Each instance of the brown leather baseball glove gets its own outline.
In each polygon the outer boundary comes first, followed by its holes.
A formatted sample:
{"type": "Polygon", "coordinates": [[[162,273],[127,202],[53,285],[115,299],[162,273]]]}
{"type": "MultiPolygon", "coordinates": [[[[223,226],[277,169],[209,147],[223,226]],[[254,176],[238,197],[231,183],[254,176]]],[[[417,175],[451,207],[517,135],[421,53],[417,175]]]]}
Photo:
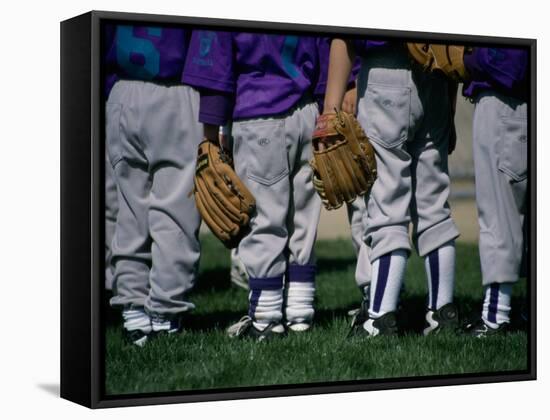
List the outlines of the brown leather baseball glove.
{"type": "Polygon", "coordinates": [[[345,202],[353,202],[357,196],[363,195],[369,192],[377,176],[376,165],[374,150],[361,126],[353,115],[342,111],[337,111],[333,113],[327,113],[318,117],[312,140],[313,148],[313,158],[310,162],[313,172],[313,185],[320,196],[325,207],[330,210],[338,208],[345,202]]]}
{"type": "Polygon", "coordinates": [[[465,46],[436,44],[416,43],[406,43],[410,56],[427,71],[440,71],[453,80],[458,81],[463,81],[467,79],[468,75],[464,63],[464,54],[467,49],[465,46]]]}
{"type": "Polygon", "coordinates": [[[221,240],[227,248],[235,248],[248,230],[248,224],[255,207],[255,200],[248,189],[235,173],[232,160],[228,153],[222,150],[218,144],[205,140],[199,146],[194,181],[194,194],[197,207],[202,218],[211,230],[213,234],[221,240]]]}

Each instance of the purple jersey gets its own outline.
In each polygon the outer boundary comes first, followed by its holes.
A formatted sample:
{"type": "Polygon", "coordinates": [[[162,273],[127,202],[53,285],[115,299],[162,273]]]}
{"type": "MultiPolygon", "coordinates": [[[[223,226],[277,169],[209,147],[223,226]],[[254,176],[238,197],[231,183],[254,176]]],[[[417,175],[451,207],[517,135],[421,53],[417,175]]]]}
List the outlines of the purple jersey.
{"type": "Polygon", "coordinates": [[[106,88],[107,96],[116,81],[122,79],[153,81],[164,83],[180,82],[185,62],[190,35],[190,31],[181,29],[119,25],[106,25],[105,30],[105,48],[106,88]]]}
{"type": "Polygon", "coordinates": [[[319,66],[315,37],[289,36],[231,32],[193,31],[189,49],[189,54],[182,81],[203,90],[215,91],[230,95],[234,98],[234,106],[232,114],[234,119],[243,119],[282,114],[294,107],[304,95],[312,94],[318,79],[319,66]]]}
{"type": "Polygon", "coordinates": [[[355,49],[356,54],[360,56],[365,56],[369,52],[385,49],[391,45],[391,42],[387,41],[360,39],[353,40],[353,45],[355,49]]]}
{"type": "Polygon", "coordinates": [[[472,97],[481,91],[488,89],[496,90],[508,95],[523,99],[527,98],[527,77],[528,55],[528,50],[500,48],[473,48],[472,54],[465,54],[464,59],[465,66],[469,73],[471,80],[465,86],[463,92],[465,96],[472,97]]]}

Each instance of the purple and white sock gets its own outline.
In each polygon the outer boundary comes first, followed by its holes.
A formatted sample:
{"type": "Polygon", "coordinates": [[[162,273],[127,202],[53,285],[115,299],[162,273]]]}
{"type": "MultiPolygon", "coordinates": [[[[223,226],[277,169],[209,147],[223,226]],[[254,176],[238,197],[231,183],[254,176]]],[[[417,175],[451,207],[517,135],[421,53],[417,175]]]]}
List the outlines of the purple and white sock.
{"type": "Polygon", "coordinates": [[[282,319],[283,291],[283,275],[267,278],[256,278],[250,277],[249,282],[250,291],[249,294],[249,315],[254,321],[254,326],[260,330],[262,330],[272,322],[279,323],[282,319]]]}
{"type": "Polygon", "coordinates": [[[315,294],[315,280],[316,266],[312,264],[304,265],[290,264],[288,271],[287,281],[285,285],[285,296],[286,300],[285,315],[286,320],[292,324],[305,323],[310,324],[313,319],[314,313],[313,303],[315,294]]]}
{"type": "Polygon", "coordinates": [[[488,325],[493,328],[498,328],[501,324],[510,322],[512,283],[493,283],[484,287],[484,300],[482,312],[482,320],[488,325]]]}
{"type": "Polygon", "coordinates": [[[436,249],[424,257],[428,286],[428,308],[434,311],[453,301],[454,282],[455,274],[455,260],[456,254],[454,241],[451,241],[436,249]]]}
{"type": "Polygon", "coordinates": [[[370,287],[369,317],[373,318],[377,318],[389,312],[395,311],[397,308],[400,290],[403,282],[408,254],[406,250],[400,249],[384,255],[372,263],[372,279],[370,287]]]}

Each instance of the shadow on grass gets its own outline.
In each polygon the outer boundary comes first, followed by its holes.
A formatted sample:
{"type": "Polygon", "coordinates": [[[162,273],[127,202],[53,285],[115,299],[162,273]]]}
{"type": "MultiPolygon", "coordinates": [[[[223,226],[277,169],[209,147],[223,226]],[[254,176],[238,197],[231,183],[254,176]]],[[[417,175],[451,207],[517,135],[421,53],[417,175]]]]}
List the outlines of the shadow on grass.
{"type": "Polygon", "coordinates": [[[218,311],[214,312],[199,314],[191,313],[184,321],[184,328],[185,328],[191,331],[206,331],[216,329],[225,329],[232,324],[238,321],[244,314],[242,311],[218,311]]]}
{"type": "Polygon", "coordinates": [[[199,294],[207,292],[218,291],[223,291],[228,289],[231,287],[230,272],[229,268],[215,268],[213,269],[209,269],[202,271],[199,275],[195,286],[193,290],[193,294],[199,294]]]}
{"type": "MultiPolygon", "coordinates": [[[[426,309],[426,300],[425,296],[419,295],[413,295],[402,298],[398,316],[398,320],[401,330],[421,334],[424,327],[424,316],[426,309]]],[[[457,306],[459,314],[459,324],[462,329],[468,324],[474,322],[480,318],[482,305],[481,298],[477,299],[462,296],[454,299],[457,306]]],[[[526,321],[522,318],[520,309],[524,306],[524,299],[516,297],[512,299],[512,308],[518,308],[512,314],[511,318],[510,331],[524,331],[526,328],[526,321]]]]}
{"type": "Polygon", "coordinates": [[[320,309],[316,310],[315,315],[315,325],[323,327],[327,327],[331,324],[336,320],[340,319],[344,319],[351,324],[352,316],[348,315],[349,311],[359,308],[360,304],[358,300],[357,304],[347,305],[343,307],[339,308],[329,309],[320,309]]]}
{"type": "Polygon", "coordinates": [[[354,255],[353,257],[337,258],[319,258],[316,263],[317,267],[317,272],[319,273],[339,271],[345,271],[352,267],[355,271],[355,268],[357,261],[354,255]]]}

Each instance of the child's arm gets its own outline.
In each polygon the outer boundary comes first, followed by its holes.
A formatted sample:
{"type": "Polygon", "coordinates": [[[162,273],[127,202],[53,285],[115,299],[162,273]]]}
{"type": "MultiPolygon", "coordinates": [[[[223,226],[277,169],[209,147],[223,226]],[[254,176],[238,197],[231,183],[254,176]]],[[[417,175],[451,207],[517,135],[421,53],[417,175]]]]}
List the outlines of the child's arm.
{"type": "Polygon", "coordinates": [[[335,108],[339,110],[341,108],[343,99],[345,94],[350,74],[355,57],[355,52],[351,42],[347,42],[341,39],[333,39],[331,44],[327,85],[325,97],[323,113],[333,113],[335,108]]]}

